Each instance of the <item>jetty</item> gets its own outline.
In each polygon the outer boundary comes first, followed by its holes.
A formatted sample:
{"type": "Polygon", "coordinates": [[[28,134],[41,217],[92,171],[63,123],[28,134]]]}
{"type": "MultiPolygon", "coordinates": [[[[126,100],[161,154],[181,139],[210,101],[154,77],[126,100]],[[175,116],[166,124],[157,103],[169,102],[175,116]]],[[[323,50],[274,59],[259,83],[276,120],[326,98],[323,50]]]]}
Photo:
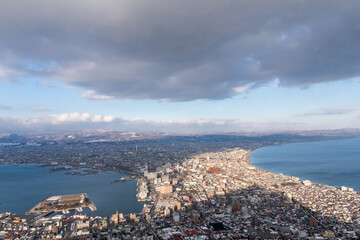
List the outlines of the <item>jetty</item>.
{"type": "Polygon", "coordinates": [[[135,180],[139,177],[135,176],[125,176],[127,177],[123,177],[119,179],[117,179],[109,183],[112,184],[120,181],[121,182],[129,181],[134,180],[135,180]]]}

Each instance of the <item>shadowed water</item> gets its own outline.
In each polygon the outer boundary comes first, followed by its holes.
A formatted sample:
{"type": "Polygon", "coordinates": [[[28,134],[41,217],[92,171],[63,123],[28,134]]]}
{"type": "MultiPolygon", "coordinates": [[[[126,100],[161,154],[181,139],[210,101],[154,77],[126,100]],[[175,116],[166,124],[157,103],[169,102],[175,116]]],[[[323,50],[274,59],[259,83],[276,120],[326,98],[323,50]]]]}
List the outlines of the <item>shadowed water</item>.
{"type": "Polygon", "coordinates": [[[255,166],[265,170],[277,173],[281,173],[292,176],[296,176],[304,180],[308,179],[314,182],[338,187],[345,186],[354,188],[358,193],[360,190],[360,138],[354,138],[352,139],[332,140],[326,141],[288,144],[277,146],[271,146],[258,149],[253,152],[250,157],[251,163],[255,166]]]}

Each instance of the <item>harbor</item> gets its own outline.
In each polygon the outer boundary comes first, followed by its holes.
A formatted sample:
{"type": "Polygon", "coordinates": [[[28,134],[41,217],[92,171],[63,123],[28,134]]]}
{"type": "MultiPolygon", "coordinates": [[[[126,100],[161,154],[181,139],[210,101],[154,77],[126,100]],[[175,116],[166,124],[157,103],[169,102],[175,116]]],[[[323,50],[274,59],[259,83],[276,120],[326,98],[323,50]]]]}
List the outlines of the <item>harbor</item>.
{"type": "Polygon", "coordinates": [[[36,205],[26,213],[28,214],[37,214],[57,212],[67,213],[72,210],[75,210],[82,213],[82,208],[88,208],[92,211],[96,211],[96,206],[84,192],[79,194],[75,194],[61,195],[48,197],[36,205]]]}
{"type": "Polygon", "coordinates": [[[115,181],[110,182],[110,184],[113,184],[119,182],[124,182],[128,181],[137,180],[138,178],[138,177],[134,175],[132,176],[126,176],[119,179],[113,180],[115,181]]]}

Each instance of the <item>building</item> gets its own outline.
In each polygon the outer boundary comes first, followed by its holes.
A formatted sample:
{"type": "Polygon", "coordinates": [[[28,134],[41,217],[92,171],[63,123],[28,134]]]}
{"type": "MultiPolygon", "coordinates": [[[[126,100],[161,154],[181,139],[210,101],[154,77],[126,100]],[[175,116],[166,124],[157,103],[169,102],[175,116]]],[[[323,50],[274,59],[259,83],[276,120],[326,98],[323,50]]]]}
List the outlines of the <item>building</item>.
{"type": "Polygon", "coordinates": [[[173,191],[172,185],[168,184],[166,184],[161,186],[160,185],[159,191],[161,195],[166,195],[172,193],[173,191]]]}
{"type": "Polygon", "coordinates": [[[209,168],[209,173],[213,174],[217,174],[220,173],[220,169],[217,167],[213,167],[209,168]]]}
{"type": "Polygon", "coordinates": [[[179,222],[180,220],[180,214],[178,212],[174,212],[173,215],[173,221],[175,222],[179,222]]]}

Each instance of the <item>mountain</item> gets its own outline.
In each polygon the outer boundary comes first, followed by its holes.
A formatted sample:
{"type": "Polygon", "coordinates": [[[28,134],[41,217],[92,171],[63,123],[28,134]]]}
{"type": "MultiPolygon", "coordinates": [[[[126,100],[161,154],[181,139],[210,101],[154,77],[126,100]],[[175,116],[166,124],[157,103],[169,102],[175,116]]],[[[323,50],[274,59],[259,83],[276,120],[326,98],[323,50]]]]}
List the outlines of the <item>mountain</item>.
{"type": "Polygon", "coordinates": [[[23,136],[21,136],[14,134],[9,133],[7,134],[1,134],[0,137],[0,143],[21,143],[26,142],[27,138],[23,136]]]}
{"type": "Polygon", "coordinates": [[[178,138],[186,137],[190,140],[194,137],[203,137],[203,139],[210,138],[214,139],[215,138],[221,140],[221,136],[236,137],[260,137],[260,139],[270,139],[274,140],[279,139],[295,138],[299,139],[310,137],[319,137],[342,138],[360,136],[360,129],[349,129],[327,130],[290,131],[282,132],[242,132],[244,133],[239,132],[206,134],[180,134],[157,132],[154,133],[150,132],[123,132],[108,130],[97,129],[97,130],[68,131],[66,132],[55,132],[32,134],[27,134],[23,136],[20,136],[16,134],[6,133],[0,134],[0,143],[23,143],[27,142],[40,143],[48,143],[52,142],[65,143],[85,143],[130,141],[135,140],[158,139],[173,137],[180,137],[178,138]]]}

